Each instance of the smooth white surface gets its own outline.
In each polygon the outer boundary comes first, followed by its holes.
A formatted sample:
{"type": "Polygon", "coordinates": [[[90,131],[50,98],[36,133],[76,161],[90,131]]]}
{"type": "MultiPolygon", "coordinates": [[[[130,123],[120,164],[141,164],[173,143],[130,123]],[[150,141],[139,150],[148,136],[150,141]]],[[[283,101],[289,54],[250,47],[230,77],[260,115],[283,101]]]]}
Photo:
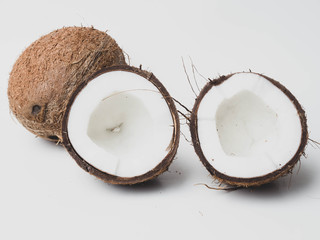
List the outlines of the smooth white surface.
{"type": "Polygon", "coordinates": [[[200,144],[205,157],[212,166],[220,172],[233,177],[255,177],[262,176],[277,170],[284,166],[296,153],[301,141],[301,125],[299,116],[295,107],[291,101],[282,91],[267,80],[258,75],[250,73],[240,73],[232,76],[226,81],[210,90],[204,97],[199,107],[198,114],[198,132],[200,144]]]}
{"type": "Polygon", "coordinates": [[[173,133],[173,122],[170,110],[166,102],[156,87],[150,82],[139,75],[123,71],[113,71],[101,75],[91,81],[76,97],[70,111],[68,125],[68,133],[70,141],[77,153],[89,163],[104,172],[121,177],[132,177],[141,175],[151,170],[159,164],[165,157],[168,153],[168,146],[170,145],[173,133]]]}
{"type": "MultiPolygon", "coordinates": [[[[131,57],[131,64],[151,70],[163,83],[171,94],[191,109],[195,97],[188,85],[181,61],[183,56],[191,80],[193,79],[189,55],[202,75],[212,78],[233,72],[250,70],[263,73],[281,82],[296,96],[307,112],[310,137],[316,140],[320,140],[320,80],[319,62],[320,50],[320,1],[240,1],[236,0],[224,1],[83,1],[26,1],[2,0],[0,4],[1,35],[0,42],[0,133],[1,163],[0,186],[0,239],[12,240],[102,239],[248,239],[253,240],[288,239],[293,240],[300,239],[319,240],[320,192],[320,149],[309,145],[306,151],[308,159],[302,158],[300,170],[296,169],[292,175],[258,189],[228,192],[211,190],[196,183],[202,183],[217,186],[196,156],[192,146],[182,138],[177,157],[167,172],[154,181],[144,185],[129,187],[114,186],[103,183],[79,168],[64,149],[35,137],[10,117],[6,93],[8,76],[14,61],[28,45],[42,35],[62,26],[77,25],[93,26],[108,31],[131,57]]],[[[190,139],[188,127],[183,124],[182,132],[190,139]]],[[[197,76],[200,88],[206,81],[197,76]]]]}

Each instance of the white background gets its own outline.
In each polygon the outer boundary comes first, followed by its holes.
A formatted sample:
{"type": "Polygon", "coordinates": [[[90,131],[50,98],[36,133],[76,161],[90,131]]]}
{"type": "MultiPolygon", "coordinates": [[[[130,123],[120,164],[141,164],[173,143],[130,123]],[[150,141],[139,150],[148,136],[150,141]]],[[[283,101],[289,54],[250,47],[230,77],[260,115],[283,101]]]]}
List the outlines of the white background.
{"type": "MultiPolygon", "coordinates": [[[[10,116],[6,92],[9,74],[15,60],[26,47],[41,36],[61,27],[75,25],[93,26],[101,30],[106,30],[131,57],[131,64],[136,66],[140,64],[158,77],[172,95],[191,109],[194,99],[182,67],[181,56],[185,59],[187,70],[192,75],[189,55],[202,75],[212,78],[232,72],[250,70],[266,74],[281,82],[296,96],[307,112],[310,138],[320,140],[320,82],[319,60],[320,52],[320,1],[118,1],[64,1],[7,1],[1,0],[0,5],[0,90],[0,134],[1,163],[0,186],[0,239],[211,239],[320,239],[319,221],[320,213],[320,150],[309,144],[306,150],[307,159],[302,158],[300,172],[297,168],[292,175],[260,188],[239,190],[231,192],[211,190],[195,184],[202,183],[217,186],[199,161],[191,145],[182,138],[177,157],[167,172],[154,181],[138,186],[114,186],[104,183],[80,169],[63,148],[35,137],[23,128],[10,116]]],[[[202,86],[206,82],[198,76],[198,83],[202,86]]],[[[189,139],[188,130],[185,125],[182,130],[189,139]]]]}

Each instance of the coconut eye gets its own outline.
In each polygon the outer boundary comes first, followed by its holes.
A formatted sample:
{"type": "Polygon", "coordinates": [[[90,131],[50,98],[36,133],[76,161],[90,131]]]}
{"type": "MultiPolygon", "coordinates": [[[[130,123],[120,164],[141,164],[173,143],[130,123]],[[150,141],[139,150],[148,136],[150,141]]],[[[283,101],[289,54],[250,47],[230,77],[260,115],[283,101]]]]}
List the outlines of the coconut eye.
{"type": "Polygon", "coordinates": [[[34,105],[32,108],[32,113],[31,111],[32,115],[37,115],[41,110],[41,106],[37,105],[34,105]]]}
{"type": "Polygon", "coordinates": [[[49,139],[54,141],[58,141],[60,139],[58,137],[54,135],[52,135],[48,136],[49,139]]]}

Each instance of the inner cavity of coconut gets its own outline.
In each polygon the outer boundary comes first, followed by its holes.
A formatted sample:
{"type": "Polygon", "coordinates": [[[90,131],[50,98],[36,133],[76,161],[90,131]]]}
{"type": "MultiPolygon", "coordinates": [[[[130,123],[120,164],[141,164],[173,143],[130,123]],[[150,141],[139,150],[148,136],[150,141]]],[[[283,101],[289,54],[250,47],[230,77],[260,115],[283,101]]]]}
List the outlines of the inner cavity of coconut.
{"type": "Polygon", "coordinates": [[[271,109],[264,102],[264,101],[252,92],[245,90],[238,93],[229,99],[224,100],[218,107],[215,118],[216,122],[216,126],[221,146],[225,153],[230,156],[248,157],[261,155],[265,152],[269,145],[276,141],[277,135],[277,113],[271,109]]]}
{"type": "Polygon", "coordinates": [[[68,136],[73,147],[80,156],[86,161],[95,167],[104,172],[121,177],[132,177],[141,175],[148,172],[158,165],[165,157],[170,149],[168,149],[173,135],[173,121],[169,107],[156,87],[146,79],[136,74],[123,71],[112,71],[99,76],[93,80],[79,93],[71,107],[68,124],[68,136]]]}
{"type": "Polygon", "coordinates": [[[257,177],[265,175],[283,167],[296,153],[300,144],[301,134],[301,126],[299,116],[294,105],[286,95],[269,81],[259,75],[251,73],[241,73],[232,76],[227,80],[218,86],[213,87],[204,97],[200,104],[198,112],[198,131],[200,144],[203,152],[206,158],[213,167],[220,172],[229,176],[245,178],[257,177]]]}
{"type": "Polygon", "coordinates": [[[87,134],[92,141],[97,145],[113,155],[120,156],[138,151],[136,154],[143,153],[144,149],[142,149],[140,142],[151,142],[154,128],[152,118],[141,99],[140,99],[129,92],[117,92],[103,99],[93,111],[90,116],[87,130],[87,134]]]}

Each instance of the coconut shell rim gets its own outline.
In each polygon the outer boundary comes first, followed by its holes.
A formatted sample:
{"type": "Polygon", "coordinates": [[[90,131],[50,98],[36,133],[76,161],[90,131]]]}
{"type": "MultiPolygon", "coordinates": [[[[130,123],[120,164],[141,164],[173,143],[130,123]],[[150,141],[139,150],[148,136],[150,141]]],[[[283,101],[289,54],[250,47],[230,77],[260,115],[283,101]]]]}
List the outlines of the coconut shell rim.
{"type": "Polygon", "coordinates": [[[220,76],[219,79],[211,80],[203,87],[195,101],[191,114],[190,125],[190,129],[192,141],[195,151],[198,156],[203,164],[210,173],[212,175],[218,180],[223,183],[236,186],[244,187],[257,186],[271,182],[284,175],[288,174],[299,160],[304,151],[306,145],[308,140],[307,121],[306,115],[304,110],[298,101],[290,91],[283,85],[279,82],[271,78],[259,73],[251,72],[238,72],[227,75],[220,76]],[[240,74],[242,73],[249,73],[258,75],[264,78],[270,82],[276,87],[278,88],[288,97],[295,107],[299,115],[301,126],[301,135],[300,144],[296,152],[290,160],[283,166],[279,169],[264,175],[256,177],[248,178],[233,177],[222,173],[214,168],[205,157],[203,153],[201,148],[201,144],[199,140],[198,131],[198,124],[197,113],[202,100],[206,94],[210,91],[212,87],[217,86],[221,84],[232,76],[236,74],[240,74]]]}
{"type": "Polygon", "coordinates": [[[128,65],[116,65],[104,68],[95,73],[75,89],[68,102],[62,122],[62,144],[80,167],[91,174],[104,181],[112,184],[131,185],[144,182],[154,178],[166,171],[172,162],[179,146],[180,132],[180,125],[178,113],[172,98],[161,82],[157,79],[153,73],[128,65]],[[140,175],[132,177],[121,177],[104,172],[84,160],[76,151],[73,147],[68,135],[68,121],[70,110],[74,101],[83,88],[84,89],[89,82],[101,75],[113,71],[123,71],[137,74],[149,81],[159,90],[167,104],[172,116],[173,124],[174,129],[170,144],[171,149],[159,164],[149,171],[140,175]]]}

